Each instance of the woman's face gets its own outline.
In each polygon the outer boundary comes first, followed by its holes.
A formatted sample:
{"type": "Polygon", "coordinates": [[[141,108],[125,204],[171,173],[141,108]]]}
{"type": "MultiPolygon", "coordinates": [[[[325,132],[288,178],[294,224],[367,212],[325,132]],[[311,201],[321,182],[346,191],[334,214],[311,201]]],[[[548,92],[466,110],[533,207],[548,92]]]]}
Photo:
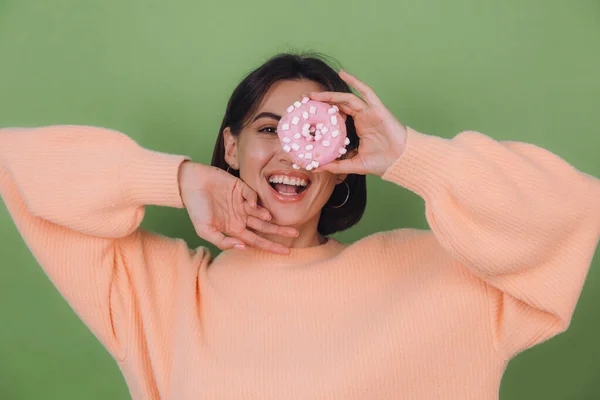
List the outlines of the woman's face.
{"type": "Polygon", "coordinates": [[[293,169],[293,158],[282,149],[276,130],[280,117],[285,115],[287,107],[312,91],[323,91],[322,87],[315,82],[307,80],[293,81],[278,81],[271,87],[264,98],[262,103],[238,137],[233,137],[227,129],[225,133],[226,153],[226,162],[239,169],[241,179],[257,192],[261,203],[273,216],[272,222],[284,226],[301,227],[309,223],[313,223],[316,229],[321,210],[331,195],[334,188],[346,176],[337,176],[327,172],[314,173],[301,169],[293,169]],[[288,179],[283,183],[276,183],[283,179],[288,179]]]}

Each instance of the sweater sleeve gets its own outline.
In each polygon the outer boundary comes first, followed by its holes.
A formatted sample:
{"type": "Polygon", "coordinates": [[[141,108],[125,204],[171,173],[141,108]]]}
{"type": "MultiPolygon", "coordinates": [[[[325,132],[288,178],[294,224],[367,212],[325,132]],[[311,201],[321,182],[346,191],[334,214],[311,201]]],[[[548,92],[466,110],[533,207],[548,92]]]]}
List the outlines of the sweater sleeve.
{"type": "Polygon", "coordinates": [[[405,153],[383,174],[383,179],[399,184],[425,199],[427,221],[439,244],[458,261],[484,281],[487,289],[493,344],[499,356],[507,359],[566,330],[570,323],[600,237],[600,180],[581,172],[556,155],[532,144],[517,142],[498,142],[480,133],[469,131],[461,133],[451,140],[427,135],[408,129],[405,153]]]}
{"type": "Polygon", "coordinates": [[[116,359],[123,359],[126,352],[126,339],[129,327],[133,269],[144,270],[162,253],[178,253],[174,248],[181,245],[174,240],[145,232],[139,229],[144,213],[145,204],[183,208],[177,179],[179,166],[186,157],[159,153],[141,148],[130,138],[118,132],[100,128],[81,126],[51,126],[38,128],[12,128],[0,129],[0,194],[17,228],[34,256],[52,282],[82,320],[116,359]],[[143,249],[151,243],[152,249],[143,249]]]}

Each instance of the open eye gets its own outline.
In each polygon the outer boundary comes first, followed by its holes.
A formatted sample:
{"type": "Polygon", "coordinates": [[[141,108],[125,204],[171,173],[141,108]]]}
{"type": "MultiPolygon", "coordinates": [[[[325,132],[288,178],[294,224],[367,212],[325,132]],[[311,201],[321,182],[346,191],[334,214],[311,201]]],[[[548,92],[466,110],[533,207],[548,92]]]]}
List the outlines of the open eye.
{"type": "Polygon", "coordinates": [[[260,128],[259,132],[264,133],[276,134],[277,132],[277,128],[275,127],[265,127],[261,129],[260,128]]]}

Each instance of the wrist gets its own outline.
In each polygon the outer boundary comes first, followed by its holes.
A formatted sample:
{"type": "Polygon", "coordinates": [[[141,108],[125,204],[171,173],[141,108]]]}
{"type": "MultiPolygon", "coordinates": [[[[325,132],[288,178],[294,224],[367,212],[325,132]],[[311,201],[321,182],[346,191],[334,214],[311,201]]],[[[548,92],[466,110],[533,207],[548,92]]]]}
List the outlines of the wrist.
{"type": "Polygon", "coordinates": [[[211,179],[213,171],[221,171],[219,168],[191,161],[185,161],[180,165],[178,173],[179,187],[180,193],[183,195],[188,188],[198,189],[204,187],[211,179]]]}
{"type": "Polygon", "coordinates": [[[178,172],[178,182],[180,191],[181,193],[183,178],[188,172],[187,171],[189,168],[190,160],[185,160],[180,164],[178,172]]]}
{"type": "Polygon", "coordinates": [[[180,164],[178,173],[178,177],[179,189],[180,193],[183,193],[185,188],[189,185],[189,182],[196,181],[196,183],[199,183],[197,178],[198,174],[197,172],[199,164],[193,162],[189,160],[187,160],[180,164]],[[196,178],[193,176],[196,175],[196,178]]]}
{"type": "Polygon", "coordinates": [[[396,131],[393,136],[393,140],[390,144],[390,148],[387,154],[385,166],[381,172],[377,175],[383,176],[388,169],[391,168],[402,155],[404,153],[406,146],[407,129],[405,126],[401,125],[396,131]]]}

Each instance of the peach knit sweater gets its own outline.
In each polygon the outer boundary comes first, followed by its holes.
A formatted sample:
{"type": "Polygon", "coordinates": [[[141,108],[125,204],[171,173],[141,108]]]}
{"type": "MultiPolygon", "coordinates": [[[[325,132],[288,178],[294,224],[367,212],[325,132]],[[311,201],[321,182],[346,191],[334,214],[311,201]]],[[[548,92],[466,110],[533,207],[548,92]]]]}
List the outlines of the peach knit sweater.
{"type": "MultiPolygon", "coordinates": [[[[600,237],[600,180],[579,171],[551,152],[527,143],[496,141],[477,132],[464,132],[449,140],[408,130],[406,151],[382,177],[423,197],[430,230],[404,229],[377,233],[348,246],[332,239],[318,247],[293,250],[290,256],[273,255],[253,249],[225,251],[213,260],[205,248],[189,249],[185,242],[140,229],[145,205],[183,207],[178,189],[177,170],[184,157],[146,150],[121,133],[101,128],[76,126],[0,130],[0,193],[19,231],[46,274],[69,304],[117,361],[134,399],[190,400],[195,399],[432,399],[497,400],[501,378],[509,358],[566,330],[569,324],[600,237]]],[[[399,205],[388,212],[403,212],[399,205]]]]}

